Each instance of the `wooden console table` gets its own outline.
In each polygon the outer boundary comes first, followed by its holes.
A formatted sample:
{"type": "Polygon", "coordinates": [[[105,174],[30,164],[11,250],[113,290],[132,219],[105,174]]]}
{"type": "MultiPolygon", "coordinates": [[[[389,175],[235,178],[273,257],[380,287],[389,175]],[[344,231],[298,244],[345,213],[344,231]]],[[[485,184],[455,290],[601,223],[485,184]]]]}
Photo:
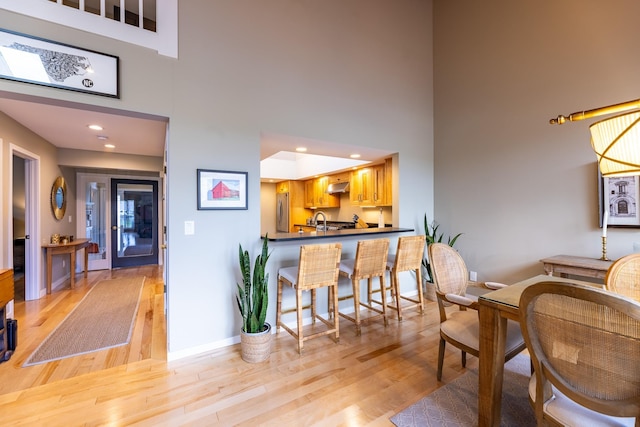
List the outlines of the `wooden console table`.
{"type": "Polygon", "coordinates": [[[611,261],[605,261],[594,258],[564,255],[558,255],[539,260],[543,263],[545,272],[551,277],[556,273],[563,277],[567,277],[567,275],[573,275],[600,279],[604,279],[609,268],[613,262],[611,261]]]}
{"type": "Polygon", "coordinates": [[[87,278],[88,266],[88,253],[89,239],[83,238],[85,239],[77,239],[72,242],[64,244],[50,244],[42,245],[42,247],[46,252],[47,276],[47,280],[46,284],[47,288],[47,294],[51,294],[52,278],[52,256],[60,254],[70,254],[70,285],[73,289],[75,282],[76,251],[84,248],[84,277],[87,278]]]}

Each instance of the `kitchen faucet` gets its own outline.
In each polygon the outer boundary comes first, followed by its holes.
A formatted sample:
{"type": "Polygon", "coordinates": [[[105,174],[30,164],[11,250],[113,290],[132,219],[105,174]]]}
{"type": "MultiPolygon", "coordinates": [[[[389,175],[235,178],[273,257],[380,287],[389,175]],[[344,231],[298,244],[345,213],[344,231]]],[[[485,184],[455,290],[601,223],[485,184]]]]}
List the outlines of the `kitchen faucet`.
{"type": "Polygon", "coordinates": [[[317,211],[313,218],[313,221],[317,228],[317,219],[319,215],[322,215],[323,219],[324,226],[324,230],[325,232],[327,231],[326,216],[324,212],[322,211],[317,211]]]}

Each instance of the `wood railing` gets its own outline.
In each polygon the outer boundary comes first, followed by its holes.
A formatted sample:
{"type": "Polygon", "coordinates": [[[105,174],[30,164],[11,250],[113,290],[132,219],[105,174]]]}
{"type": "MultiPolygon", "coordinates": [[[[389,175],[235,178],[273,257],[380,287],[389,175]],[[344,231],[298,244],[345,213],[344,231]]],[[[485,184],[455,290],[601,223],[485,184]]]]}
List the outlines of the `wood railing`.
{"type": "Polygon", "coordinates": [[[123,41],[152,49],[163,55],[177,57],[177,7],[178,0],[19,0],[0,0],[0,8],[21,14],[123,41]]]}

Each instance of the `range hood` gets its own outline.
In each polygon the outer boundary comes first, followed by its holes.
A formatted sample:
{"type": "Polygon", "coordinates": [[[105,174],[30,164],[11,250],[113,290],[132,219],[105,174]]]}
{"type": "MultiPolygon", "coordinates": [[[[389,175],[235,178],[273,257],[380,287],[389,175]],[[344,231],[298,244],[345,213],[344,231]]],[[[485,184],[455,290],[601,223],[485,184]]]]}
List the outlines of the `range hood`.
{"type": "Polygon", "coordinates": [[[349,191],[349,182],[340,182],[342,183],[337,183],[329,184],[327,188],[327,193],[332,194],[334,194],[345,193],[349,191]]]}

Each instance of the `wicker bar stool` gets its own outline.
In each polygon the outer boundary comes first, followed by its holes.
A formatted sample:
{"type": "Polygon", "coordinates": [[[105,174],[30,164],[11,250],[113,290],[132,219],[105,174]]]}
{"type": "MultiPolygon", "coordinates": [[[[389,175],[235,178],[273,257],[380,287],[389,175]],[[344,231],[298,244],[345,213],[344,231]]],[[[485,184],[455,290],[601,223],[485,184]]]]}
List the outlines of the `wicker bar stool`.
{"type": "Polygon", "coordinates": [[[375,239],[371,240],[362,240],[358,242],[355,259],[348,259],[340,261],[340,275],[351,279],[352,283],[352,294],[339,299],[346,299],[353,298],[354,306],[354,317],[338,311],[340,316],[355,323],[357,335],[361,335],[361,325],[362,321],[369,321],[382,317],[384,321],[385,327],[387,324],[385,291],[381,292],[382,300],[378,307],[374,307],[372,301],[362,302],[360,298],[360,281],[366,279],[368,282],[368,290],[372,285],[372,281],[374,277],[378,277],[380,285],[380,290],[386,290],[385,281],[385,275],[389,244],[389,239],[375,239]],[[361,318],[360,307],[364,307],[376,313],[364,319],[361,318]]]}
{"type": "MultiPolygon", "coordinates": [[[[424,255],[426,235],[416,235],[414,236],[404,236],[399,238],[396,253],[395,255],[389,255],[386,264],[386,268],[390,273],[390,286],[392,302],[388,303],[386,307],[397,311],[398,320],[402,322],[402,310],[415,307],[418,307],[421,314],[424,314],[424,301],[422,283],[421,266],[424,255]],[[416,298],[400,295],[399,272],[411,271],[415,272],[416,286],[418,294],[416,298]],[[408,301],[412,304],[406,304],[402,307],[402,300],[408,301]]],[[[375,302],[381,303],[382,302],[372,300],[372,291],[369,287],[369,299],[375,302]]]]}
{"type": "Polygon", "coordinates": [[[276,325],[276,333],[281,327],[291,334],[298,342],[298,353],[302,353],[304,341],[329,334],[335,334],[335,341],[339,342],[339,330],[337,293],[338,275],[342,247],[340,243],[309,245],[301,246],[298,266],[280,268],[278,272],[278,279],[276,325]],[[330,304],[333,309],[332,317],[333,322],[317,314],[316,309],[316,289],[328,286],[330,304]],[[310,309],[313,325],[318,319],[327,326],[323,330],[303,336],[303,328],[302,315],[304,309],[310,309]],[[282,311],[282,293],[284,284],[291,286],[296,291],[296,307],[282,311]],[[297,312],[297,327],[295,331],[282,322],[282,313],[297,312]],[[303,305],[302,296],[302,291],[310,291],[311,301],[309,305],[303,305]]]}

